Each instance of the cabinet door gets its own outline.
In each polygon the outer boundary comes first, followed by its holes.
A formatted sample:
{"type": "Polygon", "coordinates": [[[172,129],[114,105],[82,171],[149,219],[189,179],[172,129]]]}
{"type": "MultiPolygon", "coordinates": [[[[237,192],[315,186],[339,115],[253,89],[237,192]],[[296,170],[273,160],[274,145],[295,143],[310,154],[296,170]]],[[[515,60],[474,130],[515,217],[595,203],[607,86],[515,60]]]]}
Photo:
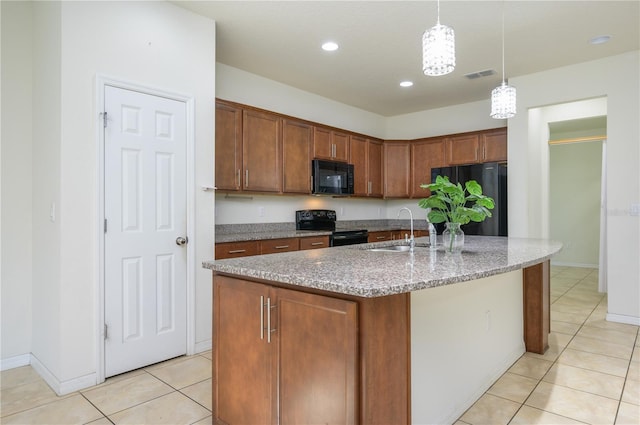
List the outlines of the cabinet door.
{"type": "Polygon", "coordinates": [[[216,102],[215,131],[215,184],[218,189],[239,191],[241,188],[242,150],[242,109],[220,102],[216,102]]]}
{"type": "Polygon", "coordinates": [[[313,154],[314,158],[323,159],[327,159],[329,160],[333,159],[333,147],[331,137],[331,130],[321,127],[315,126],[314,129],[313,150],[313,154]]]}
{"type": "Polygon", "coordinates": [[[420,184],[427,184],[431,183],[431,169],[444,166],[445,164],[445,146],[444,139],[432,140],[412,143],[411,148],[411,197],[417,198],[421,198],[430,196],[430,191],[421,188],[420,184]]]}
{"type": "Polygon", "coordinates": [[[268,192],[280,192],[282,187],[281,140],[281,121],[279,117],[273,114],[263,113],[255,111],[245,110],[243,116],[243,142],[244,190],[268,192]]]}
{"type": "Polygon", "coordinates": [[[293,251],[297,251],[299,247],[299,243],[298,238],[284,238],[282,239],[276,239],[264,240],[260,241],[260,254],[267,254],[293,251]]]}
{"type": "Polygon", "coordinates": [[[368,141],[364,138],[356,136],[351,136],[349,147],[350,153],[349,158],[349,162],[354,165],[354,196],[367,196],[369,187],[367,154],[368,146],[368,141]]]}
{"type": "Polygon", "coordinates": [[[479,134],[465,134],[467,135],[453,136],[447,140],[447,153],[450,165],[457,165],[470,164],[479,162],[479,134]]]}
{"type": "Polygon", "coordinates": [[[368,235],[368,243],[380,242],[385,241],[392,240],[393,236],[392,232],[390,231],[378,231],[374,232],[369,232],[368,235]]]}
{"type": "Polygon", "coordinates": [[[219,243],[215,244],[215,259],[221,259],[241,257],[247,256],[258,255],[259,250],[257,241],[243,241],[241,242],[237,242],[219,243]]]}
{"type": "Polygon", "coordinates": [[[332,142],[334,146],[334,160],[347,162],[349,153],[349,134],[332,131],[332,142]]]}
{"type": "Polygon", "coordinates": [[[261,298],[266,301],[270,287],[263,285],[216,275],[214,279],[214,353],[215,357],[213,386],[214,410],[217,419],[228,424],[268,424],[272,422],[273,395],[272,391],[271,348],[273,344],[268,344],[266,340],[266,331],[263,327],[265,316],[260,317],[266,307],[262,305],[261,298]]]}
{"type": "Polygon", "coordinates": [[[384,143],[384,177],[385,183],[384,196],[387,198],[409,198],[410,152],[409,143],[384,143]]]}
{"type": "Polygon", "coordinates": [[[329,236],[318,236],[316,237],[306,237],[300,238],[299,245],[299,249],[302,250],[316,249],[329,247],[329,236]]]}
{"type": "Polygon", "coordinates": [[[280,424],[287,425],[310,424],[357,424],[357,325],[356,306],[354,302],[323,296],[282,289],[274,289],[276,293],[277,308],[275,328],[272,341],[276,343],[278,354],[277,372],[278,376],[280,424]]]}
{"type": "Polygon", "coordinates": [[[482,152],[483,162],[503,161],[507,161],[507,134],[506,129],[507,128],[494,131],[483,133],[482,138],[482,152]]]}
{"type": "Polygon", "coordinates": [[[368,166],[369,186],[368,195],[374,197],[383,197],[383,146],[382,142],[370,140],[368,146],[368,166]]]}
{"type": "Polygon", "coordinates": [[[288,120],[283,120],[282,137],[283,165],[283,192],[288,193],[298,193],[309,194],[311,191],[311,148],[313,133],[312,127],[306,124],[300,122],[288,120]]]}
{"type": "Polygon", "coordinates": [[[314,129],[314,143],[313,154],[314,158],[341,161],[345,162],[348,160],[349,148],[349,135],[345,133],[337,132],[325,127],[315,126],[314,129]]]}

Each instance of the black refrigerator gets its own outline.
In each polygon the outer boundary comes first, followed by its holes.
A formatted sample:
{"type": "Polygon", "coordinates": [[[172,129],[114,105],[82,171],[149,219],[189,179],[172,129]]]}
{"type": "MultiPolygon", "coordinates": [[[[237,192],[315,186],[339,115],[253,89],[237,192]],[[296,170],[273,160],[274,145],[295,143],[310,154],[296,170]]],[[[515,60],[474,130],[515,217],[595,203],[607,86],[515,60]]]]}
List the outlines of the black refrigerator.
{"type": "MultiPolygon", "coordinates": [[[[507,163],[491,162],[493,163],[486,163],[451,167],[433,168],[431,171],[431,181],[435,182],[436,176],[440,175],[449,177],[449,180],[454,183],[460,183],[464,186],[466,181],[473,180],[477,181],[482,187],[483,194],[494,199],[495,203],[495,207],[492,211],[492,217],[486,218],[482,223],[471,222],[461,227],[466,235],[503,236],[507,236],[508,221],[507,216],[507,163]]],[[[435,226],[440,235],[444,228],[444,224],[440,224],[435,226]]]]}

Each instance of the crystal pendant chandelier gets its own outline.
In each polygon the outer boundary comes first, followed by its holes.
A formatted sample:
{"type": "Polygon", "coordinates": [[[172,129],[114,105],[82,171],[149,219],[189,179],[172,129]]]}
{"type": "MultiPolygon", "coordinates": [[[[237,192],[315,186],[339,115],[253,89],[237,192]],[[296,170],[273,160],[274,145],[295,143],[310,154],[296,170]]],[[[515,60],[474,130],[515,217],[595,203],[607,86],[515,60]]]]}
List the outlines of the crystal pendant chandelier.
{"type": "Polygon", "coordinates": [[[439,15],[440,8],[438,3],[437,21],[436,25],[423,33],[422,43],[423,53],[423,71],[425,75],[432,76],[438,76],[447,74],[453,71],[456,63],[455,56],[455,39],[454,30],[450,27],[440,24],[439,15]]]}
{"type": "Polygon", "coordinates": [[[516,89],[513,87],[506,84],[505,80],[504,49],[505,40],[504,31],[504,4],[503,2],[502,21],[502,84],[491,91],[491,111],[490,116],[495,119],[506,119],[511,118],[516,115],[516,89]]]}

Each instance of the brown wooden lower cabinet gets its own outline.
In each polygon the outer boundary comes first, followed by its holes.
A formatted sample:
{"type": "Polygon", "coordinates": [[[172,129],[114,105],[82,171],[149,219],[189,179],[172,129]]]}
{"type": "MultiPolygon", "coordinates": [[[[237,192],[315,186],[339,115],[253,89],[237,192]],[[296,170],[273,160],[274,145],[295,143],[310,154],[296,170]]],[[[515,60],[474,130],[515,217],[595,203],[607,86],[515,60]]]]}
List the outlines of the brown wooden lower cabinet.
{"type": "Polygon", "coordinates": [[[308,237],[300,238],[300,245],[299,249],[301,250],[316,249],[329,247],[329,236],[318,236],[316,237],[308,237]]]}
{"type": "Polygon", "coordinates": [[[375,231],[373,232],[369,232],[368,235],[368,242],[370,243],[388,241],[393,239],[393,232],[389,231],[375,231]]]}
{"type": "Polygon", "coordinates": [[[260,254],[267,254],[283,252],[296,251],[299,249],[299,243],[298,238],[286,238],[282,239],[277,239],[263,240],[259,242],[260,248],[260,254]]]}
{"type": "Polygon", "coordinates": [[[313,249],[324,248],[329,247],[329,236],[318,236],[316,237],[284,238],[280,239],[272,239],[251,241],[231,242],[215,243],[215,259],[221,259],[232,258],[291,251],[313,249]]]}
{"type": "Polygon", "coordinates": [[[221,259],[232,258],[256,255],[259,255],[259,245],[258,241],[244,241],[240,242],[219,243],[215,244],[215,259],[221,259]]]}
{"type": "Polygon", "coordinates": [[[367,299],[346,296],[334,297],[325,294],[306,292],[214,274],[214,363],[213,400],[217,424],[302,424],[321,423],[344,424],[410,424],[410,399],[409,294],[367,299]]]}

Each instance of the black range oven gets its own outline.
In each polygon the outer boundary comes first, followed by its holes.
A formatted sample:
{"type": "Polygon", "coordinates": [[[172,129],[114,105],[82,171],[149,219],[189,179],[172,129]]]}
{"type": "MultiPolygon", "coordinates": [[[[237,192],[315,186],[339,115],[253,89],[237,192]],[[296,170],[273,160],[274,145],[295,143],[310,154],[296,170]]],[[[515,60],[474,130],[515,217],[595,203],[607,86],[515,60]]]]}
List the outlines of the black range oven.
{"type": "Polygon", "coordinates": [[[331,231],[330,242],[330,246],[340,246],[364,243],[368,242],[368,231],[363,229],[335,231],[336,213],[334,210],[300,210],[296,212],[296,230],[331,231]]]}

